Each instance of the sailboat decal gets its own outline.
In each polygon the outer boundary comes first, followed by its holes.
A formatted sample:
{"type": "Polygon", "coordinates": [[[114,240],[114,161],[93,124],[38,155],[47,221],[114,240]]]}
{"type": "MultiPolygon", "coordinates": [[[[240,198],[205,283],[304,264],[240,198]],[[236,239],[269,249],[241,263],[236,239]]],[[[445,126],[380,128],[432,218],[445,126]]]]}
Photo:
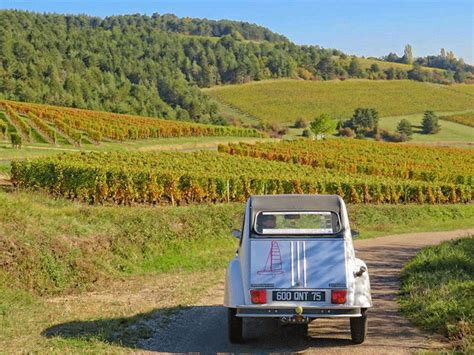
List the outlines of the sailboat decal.
{"type": "Polygon", "coordinates": [[[257,274],[261,275],[262,274],[267,274],[272,275],[283,274],[281,253],[279,245],[277,241],[272,241],[268,255],[266,261],[265,266],[263,270],[257,271],[257,274]]]}

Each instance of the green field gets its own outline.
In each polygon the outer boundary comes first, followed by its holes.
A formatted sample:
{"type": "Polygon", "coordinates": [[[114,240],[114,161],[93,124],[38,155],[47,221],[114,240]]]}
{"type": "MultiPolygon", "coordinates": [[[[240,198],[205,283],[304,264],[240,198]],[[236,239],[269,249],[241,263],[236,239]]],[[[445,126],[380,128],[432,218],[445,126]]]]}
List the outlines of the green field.
{"type": "Polygon", "coordinates": [[[323,82],[288,80],[272,80],[238,85],[215,87],[203,91],[217,99],[265,122],[293,123],[299,117],[310,119],[321,113],[328,113],[337,119],[350,118],[356,107],[371,107],[377,109],[382,117],[421,113],[427,110],[447,112],[469,110],[474,110],[474,97],[446,86],[405,80],[397,81],[376,81],[362,80],[328,81],[323,82]]]}
{"type": "MultiPolygon", "coordinates": [[[[441,131],[436,134],[421,134],[421,123],[423,116],[422,112],[418,114],[406,115],[402,116],[382,117],[380,120],[380,127],[392,131],[396,130],[398,123],[403,119],[407,119],[412,125],[413,132],[412,141],[419,143],[437,143],[441,144],[446,143],[451,144],[455,143],[460,145],[464,145],[474,143],[474,128],[461,124],[444,120],[440,120],[439,123],[441,127],[441,131]]],[[[437,114],[440,116],[446,114],[442,112],[437,114]]]]}

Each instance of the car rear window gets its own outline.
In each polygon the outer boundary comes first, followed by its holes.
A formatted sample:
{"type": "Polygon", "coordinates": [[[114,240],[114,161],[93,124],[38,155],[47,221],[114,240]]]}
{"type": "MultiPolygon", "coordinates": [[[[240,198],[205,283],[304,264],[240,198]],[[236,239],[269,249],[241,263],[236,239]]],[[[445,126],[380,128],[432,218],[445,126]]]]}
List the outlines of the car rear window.
{"type": "Polygon", "coordinates": [[[254,227],[254,231],[260,235],[332,235],[339,232],[341,228],[339,218],[337,214],[333,212],[326,211],[276,212],[269,212],[260,212],[256,215],[254,227]]]}

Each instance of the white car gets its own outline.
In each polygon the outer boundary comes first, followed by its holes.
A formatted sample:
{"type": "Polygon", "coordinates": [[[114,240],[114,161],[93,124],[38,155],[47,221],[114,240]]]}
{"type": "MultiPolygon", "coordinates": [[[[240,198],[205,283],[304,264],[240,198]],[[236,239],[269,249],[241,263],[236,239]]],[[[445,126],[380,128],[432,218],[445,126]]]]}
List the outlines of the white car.
{"type": "Polygon", "coordinates": [[[365,340],[367,332],[367,311],[372,305],[368,270],[365,263],[355,257],[352,239],[356,232],[350,230],[349,219],[344,201],[338,195],[263,195],[250,197],[246,204],[242,231],[233,230],[233,235],[241,239],[237,253],[228,266],[226,280],[224,306],[228,308],[228,329],[230,341],[236,343],[243,342],[243,318],[273,317],[285,324],[293,324],[306,329],[308,324],[316,318],[333,318],[346,317],[350,319],[351,337],[353,342],[359,344],[365,340]]]}

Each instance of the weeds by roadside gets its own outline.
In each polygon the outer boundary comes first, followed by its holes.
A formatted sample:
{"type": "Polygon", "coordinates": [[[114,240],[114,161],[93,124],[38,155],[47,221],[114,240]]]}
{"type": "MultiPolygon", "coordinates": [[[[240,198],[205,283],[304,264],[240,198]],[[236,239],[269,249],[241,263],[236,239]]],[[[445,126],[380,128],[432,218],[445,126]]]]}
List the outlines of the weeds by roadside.
{"type": "Polygon", "coordinates": [[[463,239],[446,242],[436,246],[426,248],[417,254],[404,268],[402,274],[402,288],[400,302],[402,311],[417,324],[431,331],[437,332],[449,338],[457,349],[470,354],[474,351],[474,235],[463,239]]]}

